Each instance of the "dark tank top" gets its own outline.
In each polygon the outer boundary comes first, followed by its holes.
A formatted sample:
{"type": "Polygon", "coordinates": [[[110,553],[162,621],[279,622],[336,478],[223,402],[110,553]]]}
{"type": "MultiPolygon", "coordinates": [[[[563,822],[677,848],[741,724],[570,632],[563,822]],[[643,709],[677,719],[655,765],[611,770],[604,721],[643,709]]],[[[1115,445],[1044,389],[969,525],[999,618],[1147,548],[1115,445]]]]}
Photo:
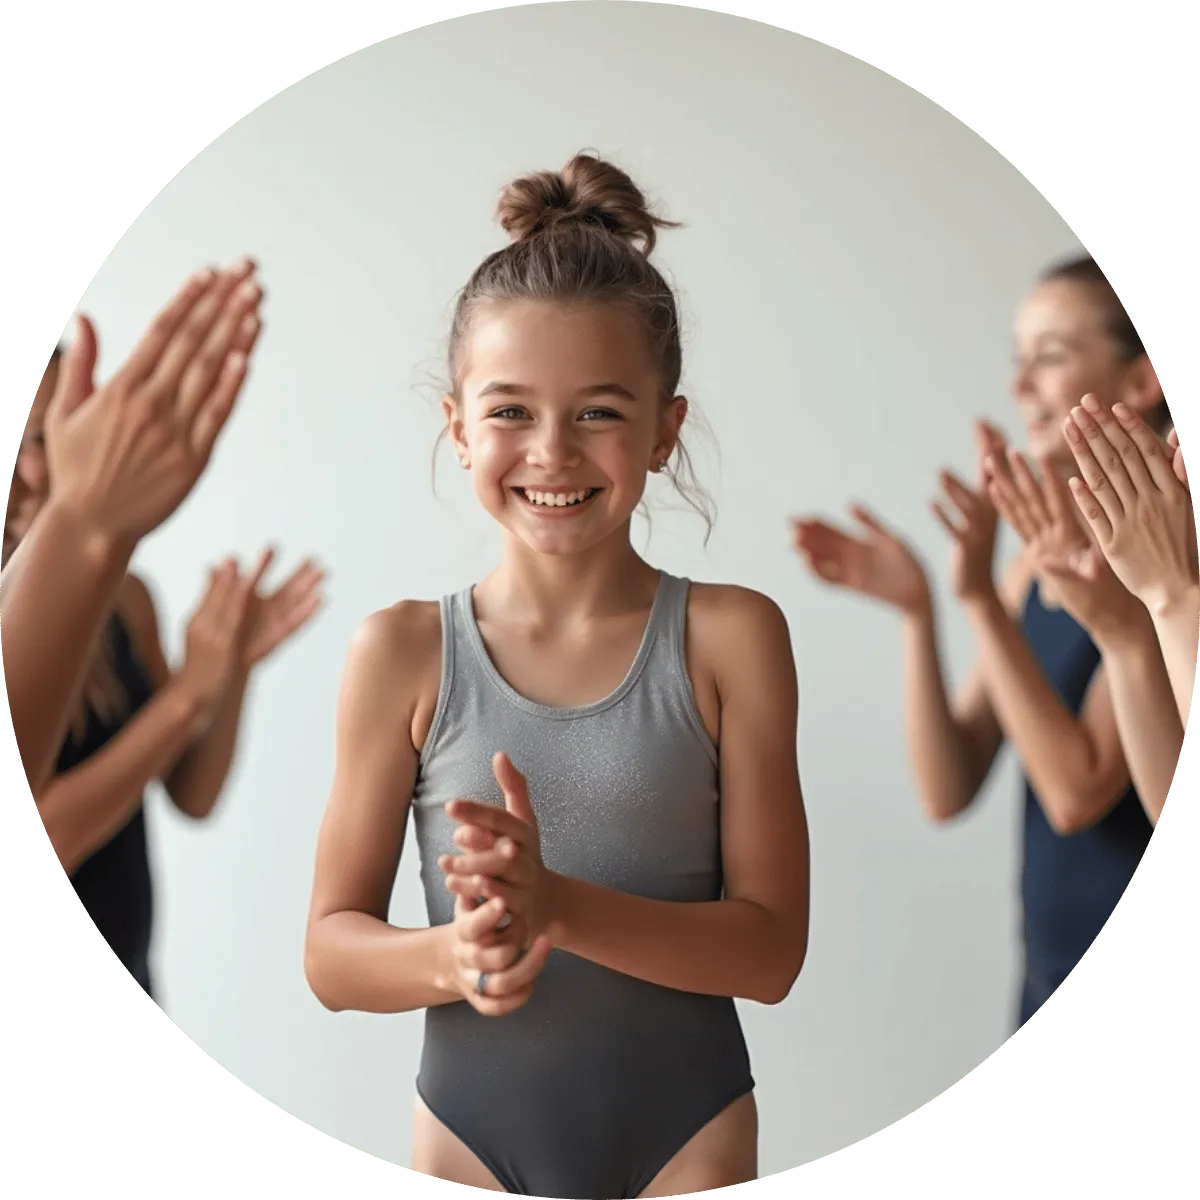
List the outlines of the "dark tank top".
{"type": "MultiPolygon", "coordinates": [[[[1153,830],[1132,785],[1099,823],[1078,833],[1062,836],[1049,824],[1028,777],[1024,782],[1024,850],[1021,888],[1024,914],[1025,976],[1019,1015],[1022,1024],[1046,1001],[1078,963],[1115,908],[1138,865],[1153,830]]],[[[1036,582],[1028,595],[1021,624],[1027,640],[1050,683],[1073,714],[1079,715],[1090,683],[1100,663],[1100,653],[1088,634],[1066,611],[1045,607],[1036,582]]]]}
{"type": "MultiPolygon", "coordinates": [[[[76,869],[70,881],[89,915],[114,953],[148,994],[152,992],[148,959],[152,918],[152,894],[144,813],[140,804],[123,828],[76,869]]],[[[138,659],[129,633],[123,622],[114,615],[107,628],[114,666],[128,699],[125,715],[111,723],[100,720],[94,712],[89,712],[86,730],[82,738],[69,736],[58,756],[56,772],[61,775],[101,750],[153,695],[152,682],[138,659]]]]}

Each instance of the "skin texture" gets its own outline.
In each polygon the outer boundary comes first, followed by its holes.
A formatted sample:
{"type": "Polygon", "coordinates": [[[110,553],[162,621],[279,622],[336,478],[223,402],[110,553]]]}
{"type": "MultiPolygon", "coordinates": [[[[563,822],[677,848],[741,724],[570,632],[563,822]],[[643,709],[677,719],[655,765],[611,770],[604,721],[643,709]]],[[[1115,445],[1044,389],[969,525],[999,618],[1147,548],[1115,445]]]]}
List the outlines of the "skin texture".
{"type": "Polygon", "coordinates": [[[103,624],[119,592],[136,542],[172,514],[195,485],[237,400],[260,326],[258,312],[263,292],[253,278],[254,264],[246,260],[225,272],[205,271],[188,281],[156,317],[119,371],[103,387],[95,387],[96,337],[90,322],[80,317],[74,341],[63,358],[46,414],[44,448],[50,476],[57,482],[35,530],[7,555],[0,576],[4,669],[17,744],[31,788],[36,795],[49,778],[72,709],[103,624]]]}
{"type": "MultiPolygon", "coordinates": [[[[536,801],[499,746],[493,768],[508,802],[504,811],[454,801],[458,851],[441,864],[457,900],[455,922],[432,930],[399,930],[385,923],[417,767],[439,692],[441,635],[437,604],[406,601],[367,619],[351,650],[340,699],[336,775],[319,843],[307,949],[307,973],[315,992],[328,1007],[396,1011],[441,1003],[468,1003],[498,1018],[530,997],[549,946],[555,945],[624,973],[676,988],[777,1002],[787,994],[806,956],[808,919],[807,831],[796,762],[797,688],[784,616],[766,597],[735,587],[696,585],[688,602],[687,666],[700,716],[721,749],[722,845],[727,897],[713,904],[670,904],[629,896],[554,874],[541,861],[536,828],[536,801]],[[480,969],[489,973],[485,996],[474,992],[480,969]]],[[[497,306],[475,316],[457,394],[444,402],[450,437],[480,501],[502,529],[501,565],[474,589],[475,614],[489,654],[513,689],[542,704],[563,707],[589,703],[610,694],[625,676],[645,629],[659,576],[630,546],[629,526],[649,472],[673,452],[687,401],[660,397],[657,373],[637,329],[621,310],[599,307],[559,308],[529,304],[497,306]],[[575,513],[538,513],[516,489],[601,490],[575,513]]],[[[656,1195],[734,1183],[755,1177],[757,1120],[751,1096],[728,1108],[684,1147],[646,1194],[656,1195]]],[[[417,1102],[414,1168],[496,1191],[489,1173],[417,1102]]]]}
{"type": "MultiPolygon", "coordinates": [[[[267,549],[251,571],[243,571],[232,558],[211,571],[201,600],[187,627],[185,660],[176,672],[167,663],[160,640],[156,607],[145,582],[130,573],[122,577],[114,607],[123,619],[155,691],[153,697],[102,750],[61,775],[52,775],[33,792],[52,846],[68,875],[117,833],[135,812],[150,781],[160,780],[177,809],[193,818],[204,818],[212,812],[233,764],[245,691],[253,669],[306,624],[318,610],[323,573],[310,562],[303,563],[282,586],[268,593],[262,583],[275,555],[267,549]]],[[[6,510],[5,546],[15,552],[27,537],[35,537],[55,494],[46,450],[45,425],[60,371],[50,364],[27,418],[6,510]]]]}
{"type": "Polygon", "coordinates": [[[1197,566],[1196,525],[1185,468],[1177,437],[1165,446],[1131,408],[1120,404],[1110,412],[1085,400],[1063,427],[1081,475],[1072,480],[1072,492],[1091,535],[1113,574],[1148,609],[1161,645],[1181,720],[1186,723],[1195,682],[1198,627],[1200,623],[1200,573],[1197,566]]]}
{"type": "Polygon", "coordinates": [[[989,493],[1000,512],[1021,536],[1038,571],[1053,577],[1060,602],[1089,632],[1103,656],[1121,740],[1138,793],[1152,822],[1160,815],[1182,744],[1183,729],[1152,621],[1144,605],[1120,582],[1085,530],[1067,485],[1043,459],[1040,477],[1018,453],[991,459],[989,493]]]}
{"type": "MultiPolygon", "coordinates": [[[[947,820],[968,808],[987,778],[1002,742],[1011,740],[1053,827],[1064,835],[1100,821],[1130,782],[1105,665],[1096,672],[1078,717],[1066,709],[1043,674],[1016,624],[1026,595],[1036,576],[1048,601],[1057,601],[1055,576],[1042,572],[1026,550],[996,579],[993,559],[998,515],[989,488],[988,462],[1008,453],[999,433],[980,422],[976,429],[976,472],[972,484],[943,471],[935,513],[952,540],[954,594],[971,624],[977,659],[961,690],[951,699],[939,650],[935,609],[924,569],[902,537],[877,521],[857,538],[820,519],[806,518],[795,522],[795,547],[817,577],[879,600],[901,613],[905,679],[904,705],[909,755],[924,810],[934,820],[947,820]]],[[[1014,326],[1015,358],[1011,390],[1024,425],[1028,450],[1063,478],[1077,469],[1061,425],[1085,392],[1094,394],[1103,407],[1122,401],[1132,410],[1146,413],[1162,396],[1149,360],[1124,361],[1106,332],[1102,310],[1086,287],[1062,281],[1039,285],[1020,308],[1014,326]]]]}

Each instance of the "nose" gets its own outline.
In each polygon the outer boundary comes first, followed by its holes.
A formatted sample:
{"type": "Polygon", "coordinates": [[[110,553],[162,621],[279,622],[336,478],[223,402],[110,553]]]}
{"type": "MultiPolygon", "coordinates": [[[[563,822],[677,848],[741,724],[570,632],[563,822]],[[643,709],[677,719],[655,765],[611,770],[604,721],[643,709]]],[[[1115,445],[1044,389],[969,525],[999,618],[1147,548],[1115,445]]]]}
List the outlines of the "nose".
{"type": "Polygon", "coordinates": [[[527,462],[550,474],[577,465],[581,457],[576,435],[574,422],[569,419],[565,421],[547,421],[535,429],[527,450],[527,462]]]}
{"type": "Polygon", "coordinates": [[[1028,365],[1018,363],[1014,368],[1010,379],[1009,390],[1012,397],[1018,400],[1033,393],[1028,365]]]}

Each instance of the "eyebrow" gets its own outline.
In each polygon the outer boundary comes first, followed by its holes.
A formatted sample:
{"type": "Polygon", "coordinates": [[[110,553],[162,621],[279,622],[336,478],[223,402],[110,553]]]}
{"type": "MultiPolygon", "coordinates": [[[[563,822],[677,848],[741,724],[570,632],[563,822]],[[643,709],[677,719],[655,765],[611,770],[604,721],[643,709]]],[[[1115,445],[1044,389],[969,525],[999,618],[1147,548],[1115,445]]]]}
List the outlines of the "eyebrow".
{"type": "MultiPolygon", "coordinates": [[[[633,402],[637,402],[637,396],[624,386],[614,381],[586,386],[575,393],[579,398],[586,399],[602,396],[614,396],[633,402]]],[[[477,393],[481,398],[491,396],[520,396],[529,395],[532,389],[523,385],[496,380],[488,383],[477,393]]]]}

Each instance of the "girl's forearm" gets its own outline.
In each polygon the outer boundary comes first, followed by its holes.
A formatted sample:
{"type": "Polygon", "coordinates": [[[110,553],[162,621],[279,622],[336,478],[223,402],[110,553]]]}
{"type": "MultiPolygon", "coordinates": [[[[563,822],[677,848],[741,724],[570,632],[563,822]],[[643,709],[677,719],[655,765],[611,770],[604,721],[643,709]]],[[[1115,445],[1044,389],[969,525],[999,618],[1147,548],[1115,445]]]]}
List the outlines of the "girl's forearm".
{"type": "Polygon", "coordinates": [[[306,942],[305,972],[311,989],[322,1004],[332,1011],[352,1010],[376,1013],[400,1013],[461,1001],[463,997],[450,984],[454,968],[451,959],[451,924],[424,929],[399,929],[364,912],[346,911],[329,914],[311,924],[306,942]]]}
{"type": "Polygon", "coordinates": [[[55,761],[67,729],[70,710],[78,696],[99,635],[122,585],[133,549],[103,536],[51,500],[0,574],[0,634],[7,687],[17,745],[33,795],[39,795],[52,777],[55,761]]]}
{"type": "Polygon", "coordinates": [[[208,729],[202,736],[186,747],[177,762],[173,764],[164,782],[171,800],[180,811],[195,819],[207,818],[215,806],[231,770],[236,753],[240,726],[249,679],[249,673],[242,673],[233,683],[208,729]]]}
{"type": "Polygon", "coordinates": [[[757,903],[740,899],[687,903],[642,898],[549,872],[552,918],[548,932],[553,943],[567,951],[611,969],[660,986],[694,993],[745,998],[773,1005],[786,997],[802,967],[807,947],[807,924],[783,920],[757,903]]]}
{"type": "Polygon", "coordinates": [[[147,784],[159,777],[194,735],[199,708],[187,690],[173,683],[157,693],[105,747],[74,768],[53,779],[38,798],[38,809],[51,842],[65,870],[70,875],[82,862],[119,832],[141,803],[147,784]]]}
{"type": "Polygon", "coordinates": [[[1095,634],[1103,657],[1122,744],[1133,782],[1151,820],[1156,821],[1161,813],[1176,766],[1182,743],[1183,731],[1170,681],[1152,624],[1147,618],[1122,629],[1095,634]]]}
{"type": "Polygon", "coordinates": [[[1200,585],[1192,584],[1169,599],[1151,609],[1151,613],[1181,720],[1186,725],[1195,684],[1198,648],[1200,637],[1200,585]]]}

